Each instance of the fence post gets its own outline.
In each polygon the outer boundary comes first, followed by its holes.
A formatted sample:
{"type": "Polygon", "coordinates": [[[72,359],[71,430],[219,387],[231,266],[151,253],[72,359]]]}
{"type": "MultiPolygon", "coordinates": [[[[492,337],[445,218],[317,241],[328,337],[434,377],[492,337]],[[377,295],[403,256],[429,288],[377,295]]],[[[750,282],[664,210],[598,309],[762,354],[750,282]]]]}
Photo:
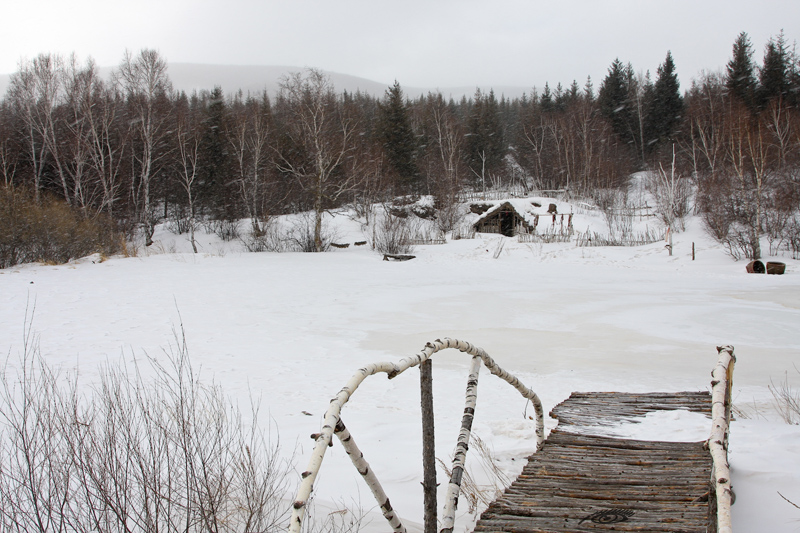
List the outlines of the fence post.
{"type": "Polygon", "coordinates": [[[437,533],[437,491],[435,453],[435,442],[432,383],[432,361],[428,359],[420,364],[420,383],[422,426],[423,481],[424,511],[424,533],[437,533]]]}

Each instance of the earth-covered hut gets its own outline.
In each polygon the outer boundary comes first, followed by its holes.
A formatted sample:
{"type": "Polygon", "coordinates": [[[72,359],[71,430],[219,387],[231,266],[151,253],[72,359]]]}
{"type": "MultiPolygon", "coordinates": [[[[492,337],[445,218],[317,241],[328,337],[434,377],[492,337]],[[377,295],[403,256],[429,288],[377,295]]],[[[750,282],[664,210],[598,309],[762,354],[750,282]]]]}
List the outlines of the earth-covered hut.
{"type": "MultiPolygon", "coordinates": [[[[497,233],[510,237],[523,233],[534,233],[539,223],[539,217],[558,216],[558,209],[556,203],[547,199],[529,199],[511,199],[488,203],[473,203],[470,207],[473,212],[481,215],[473,224],[475,231],[481,233],[497,233]]],[[[571,214],[569,218],[571,224],[571,214]]]]}
{"type": "MultiPolygon", "coordinates": [[[[558,207],[555,200],[551,198],[515,198],[491,202],[478,202],[470,205],[470,210],[480,216],[472,225],[477,233],[499,233],[508,237],[513,237],[521,233],[535,233],[538,226],[540,217],[544,217],[542,223],[546,223],[551,216],[553,227],[559,220],[562,226],[572,228],[572,213],[562,214],[558,212],[558,207]]],[[[568,211],[572,210],[567,205],[568,211]]]]}

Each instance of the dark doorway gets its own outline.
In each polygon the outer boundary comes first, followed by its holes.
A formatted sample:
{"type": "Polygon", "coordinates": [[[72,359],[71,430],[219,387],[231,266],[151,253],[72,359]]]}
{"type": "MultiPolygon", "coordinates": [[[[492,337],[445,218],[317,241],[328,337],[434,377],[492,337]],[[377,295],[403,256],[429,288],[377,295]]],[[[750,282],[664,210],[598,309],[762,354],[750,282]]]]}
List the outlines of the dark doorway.
{"type": "Polygon", "coordinates": [[[508,237],[513,237],[514,233],[515,220],[515,216],[513,212],[509,211],[502,211],[499,213],[500,225],[500,233],[508,237]]]}

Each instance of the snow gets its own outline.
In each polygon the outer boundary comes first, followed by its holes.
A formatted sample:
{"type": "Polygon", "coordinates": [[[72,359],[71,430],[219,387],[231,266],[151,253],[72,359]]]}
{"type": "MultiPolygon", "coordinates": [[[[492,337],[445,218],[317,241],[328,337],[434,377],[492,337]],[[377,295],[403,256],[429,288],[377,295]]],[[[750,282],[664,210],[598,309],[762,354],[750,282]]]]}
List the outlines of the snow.
{"type": "MultiPolygon", "coordinates": [[[[767,386],[785,378],[797,389],[800,376],[800,262],[788,259],[785,276],[745,274],[745,262],[734,262],[704,233],[698,221],[690,219],[687,231],[675,234],[673,257],[661,243],[631,248],[577,248],[572,244],[525,244],[495,234],[416,248],[414,261],[388,263],[364,245],[320,254],[242,252],[241,243],[225,243],[201,233],[201,254],[191,254],[187,238],[159,229],[154,246],[135,257],[87,258],[62,266],[26,265],[0,271],[0,347],[14,360],[22,349],[26,307],[36,305],[32,323],[45,358],[54,365],[79,369],[83,383],[91,383],[103,363],[160,355],[175,344],[175,330],[183,326],[193,364],[244,405],[252,392],[278,429],[285,454],[295,454],[297,472],[304,470],[328,402],[360,366],[372,362],[395,361],[419,351],[427,341],[446,336],[463,339],[484,348],[502,367],[516,375],[541,397],[546,413],[573,391],[661,391],[708,390],[718,344],[735,345],[734,402],[752,417],[739,417],[732,425],[730,459],[737,501],[732,510],[736,533],[796,531],[800,513],[777,494],[800,504],[800,428],[779,421],[767,386]]],[[[381,375],[367,379],[343,410],[343,418],[409,530],[420,531],[422,515],[419,397],[417,373],[412,370],[390,381],[381,375]]],[[[511,387],[484,371],[480,379],[474,431],[492,451],[497,465],[512,479],[536,445],[531,406],[511,387]]],[[[469,358],[451,349],[434,355],[437,456],[446,460],[453,452],[462,413],[469,358]]],[[[367,532],[387,529],[368,490],[338,444],[328,450],[315,490],[317,507],[331,510],[354,504],[369,512],[367,532]]],[[[635,438],[705,440],[711,427],[705,416],[670,410],[595,431],[635,438]]],[[[326,222],[337,231],[336,243],[365,240],[358,223],[340,213],[326,222]]],[[[600,213],[575,213],[575,228],[602,225],[600,213]]],[[[467,462],[477,480],[489,483],[472,448],[467,462]]],[[[468,529],[475,518],[459,508],[457,531],[468,529]]],[[[549,431],[556,421],[545,418],[549,431]]]]}
{"type": "Polygon", "coordinates": [[[568,432],[573,433],[620,438],[628,438],[636,440],[671,442],[696,442],[708,439],[710,419],[705,415],[685,410],[665,410],[654,412],[650,412],[643,416],[609,425],[578,426],[572,425],[564,427],[568,432]],[[664,430],[669,427],[669,431],[664,430]]]}

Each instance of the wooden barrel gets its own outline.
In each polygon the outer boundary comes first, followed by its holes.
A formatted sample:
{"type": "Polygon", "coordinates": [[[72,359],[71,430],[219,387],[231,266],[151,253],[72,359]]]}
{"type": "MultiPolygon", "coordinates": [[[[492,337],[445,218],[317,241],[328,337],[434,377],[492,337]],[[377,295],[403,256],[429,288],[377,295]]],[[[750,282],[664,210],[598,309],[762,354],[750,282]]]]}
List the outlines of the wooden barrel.
{"type": "Polygon", "coordinates": [[[785,270],[785,263],[781,262],[766,262],[766,274],[773,274],[780,275],[784,274],[785,270]]]}
{"type": "Polygon", "coordinates": [[[758,260],[754,260],[747,264],[746,269],[748,273],[765,273],[766,269],[765,268],[764,263],[758,260]]]}

